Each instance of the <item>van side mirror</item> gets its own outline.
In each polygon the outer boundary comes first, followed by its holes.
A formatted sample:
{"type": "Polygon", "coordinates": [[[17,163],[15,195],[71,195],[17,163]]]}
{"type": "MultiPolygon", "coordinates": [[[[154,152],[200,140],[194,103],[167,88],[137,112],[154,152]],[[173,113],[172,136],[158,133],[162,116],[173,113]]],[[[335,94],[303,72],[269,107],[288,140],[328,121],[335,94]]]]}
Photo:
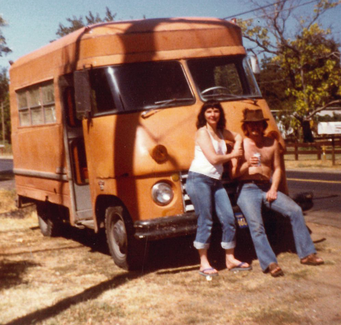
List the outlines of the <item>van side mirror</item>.
{"type": "Polygon", "coordinates": [[[75,71],[74,74],[75,101],[77,118],[81,119],[84,117],[88,116],[91,111],[91,88],[90,83],[89,74],[87,70],[82,70],[84,71],[75,71]]]}
{"type": "Polygon", "coordinates": [[[260,68],[257,56],[253,53],[248,55],[250,62],[251,67],[254,74],[260,74],[260,68]]]}

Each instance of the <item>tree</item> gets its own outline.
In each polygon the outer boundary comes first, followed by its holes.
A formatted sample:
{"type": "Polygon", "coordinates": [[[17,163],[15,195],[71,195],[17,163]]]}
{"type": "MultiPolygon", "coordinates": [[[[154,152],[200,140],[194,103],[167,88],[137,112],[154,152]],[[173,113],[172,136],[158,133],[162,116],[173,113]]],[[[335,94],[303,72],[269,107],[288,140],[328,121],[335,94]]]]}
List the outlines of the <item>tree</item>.
{"type": "Polygon", "coordinates": [[[3,109],[3,112],[0,112],[0,130],[1,128],[0,139],[3,140],[2,135],[4,134],[6,140],[10,141],[11,128],[10,119],[10,115],[9,94],[9,81],[7,75],[7,71],[4,67],[0,72],[0,105],[3,109]],[[2,125],[4,125],[5,132],[3,134],[2,125]],[[2,122],[2,117],[4,121],[4,123],[2,123],[2,122]]]}
{"type": "Polygon", "coordinates": [[[109,8],[107,6],[106,8],[106,13],[104,17],[105,18],[101,18],[98,13],[94,16],[90,11],[88,16],[85,16],[86,23],[84,23],[82,15],[78,18],[74,16],[72,17],[74,18],[68,18],[66,19],[70,24],[69,28],[60,23],[59,28],[56,33],[58,37],[62,37],[87,25],[93,24],[101,22],[105,22],[114,21],[115,18],[117,14],[112,14],[109,8]]]}
{"type": "MultiPolygon", "coordinates": [[[[6,54],[12,52],[11,49],[7,47],[6,40],[2,33],[1,28],[0,30],[0,55],[1,57],[3,52],[4,53],[6,54]]],[[[7,25],[5,21],[1,15],[0,17],[0,28],[5,27],[7,25]]]]}
{"type": "MultiPolygon", "coordinates": [[[[9,81],[7,75],[7,70],[3,68],[0,72],[0,104],[3,109],[3,114],[0,114],[0,126],[5,125],[5,133],[3,129],[1,134],[5,134],[5,139],[10,139],[11,126],[10,125],[9,99],[9,81]]],[[[1,28],[7,26],[5,21],[1,15],[0,18],[0,56],[12,52],[10,48],[7,45],[6,40],[2,33],[1,28]]]]}
{"type": "Polygon", "coordinates": [[[286,78],[281,68],[277,64],[273,64],[270,58],[264,58],[261,62],[262,69],[260,75],[256,77],[261,91],[268,104],[272,109],[273,114],[278,122],[278,125],[282,133],[285,137],[293,132],[291,125],[292,115],[292,108],[294,105],[294,100],[286,95],[286,90],[290,84],[286,78]]]}
{"type": "Polygon", "coordinates": [[[318,22],[323,13],[341,4],[341,0],[334,2],[330,0],[317,0],[312,15],[297,19],[297,30],[291,35],[288,26],[289,21],[294,19],[295,11],[301,4],[296,0],[279,0],[272,6],[260,6],[257,0],[250,0],[261,11],[264,25],[259,25],[259,19],[256,26],[252,20],[241,21],[244,37],[256,44],[256,52],[265,54],[267,58],[265,68],[267,72],[270,64],[278,73],[276,77],[284,80],[285,88],[285,94],[289,103],[293,105],[294,115],[305,130],[305,141],[312,141],[309,122],[316,113],[329,106],[341,103],[341,74],[339,46],[331,36],[331,29],[322,29],[318,22]]]}
{"type": "Polygon", "coordinates": [[[293,103],[289,100],[287,95],[285,93],[286,89],[290,86],[290,82],[287,79],[283,71],[277,64],[273,64],[271,58],[265,58],[261,60],[261,64],[262,68],[261,73],[257,78],[258,83],[261,91],[263,95],[267,100],[270,107],[274,107],[278,110],[286,110],[291,107],[293,103]]]}

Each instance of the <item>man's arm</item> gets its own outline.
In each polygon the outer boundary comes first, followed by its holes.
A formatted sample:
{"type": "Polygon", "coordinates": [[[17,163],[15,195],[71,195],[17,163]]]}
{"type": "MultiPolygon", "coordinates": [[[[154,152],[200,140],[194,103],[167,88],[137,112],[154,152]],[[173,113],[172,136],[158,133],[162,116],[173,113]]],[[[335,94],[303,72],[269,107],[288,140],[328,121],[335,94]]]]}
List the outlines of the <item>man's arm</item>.
{"type": "MultiPolygon", "coordinates": [[[[230,178],[232,179],[237,178],[243,175],[247,171],[249,167],[249,163],[246,160],[244,154],[239,159],[235,158],[231,159],[230,178]]],[[[240,147],[241,150],[243,150],[243,144],[242,137],[238,134],[239,137],[237,137],[236,142],[240,147]]]]}
{"type": "Polygon", "coordinates": [[[272,183],[271,187],[268,192],[267,191],[266,197],[269,202],[271,202],[277,199],[277,193],[281,178],[281,174],[282,174],[280,162],[279,146],[277,140],[275,140],[274,143],[274,155],[273,160],[274,158],[273,165],[273,169],[274,169],[272,177],[272,183]]]}

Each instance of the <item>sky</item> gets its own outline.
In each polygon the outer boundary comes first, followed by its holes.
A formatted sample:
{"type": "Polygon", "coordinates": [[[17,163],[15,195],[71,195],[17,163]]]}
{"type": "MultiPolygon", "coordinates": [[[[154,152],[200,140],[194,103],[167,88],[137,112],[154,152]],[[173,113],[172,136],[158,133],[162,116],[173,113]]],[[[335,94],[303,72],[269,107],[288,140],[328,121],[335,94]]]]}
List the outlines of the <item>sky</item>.
{"type": "MultiPolygon", "coordinates": [[[[223,18],[233,16],[244,19],[255,18],[256,11],[238,15],[252,9],[249,1],[245,0],[122,0],[118,1],[110,0],[0,0],[0,14],[7,23],[6,27],[1,28],[2,33],[6,40],[7,44],[12,50],[12,54],[0,56],[0,67],[8,68],[10,60],[15,61],[20,57],[33,51],[47,44],[57,38],[56,34],[60,23],[68,27],[67,18],[82,16],[85,22],[85,17],[90,11],[94,14],[98,13],[103,19],[107,6],[113,13],[117,13],[115,20],[126,20],[148,18],[191,17],[210,17],[223,18]]],[[[332,26],[334,39],[341,43],[341,5],[324,15],[322,22],[324,28],[332,26]]],[[[303,5],[299,8],[303,14],[312,10],[311,0],[297,0],[303,5]]],[[[267,2],[263,4],[276,1],[272,0],[267,2]]]]}

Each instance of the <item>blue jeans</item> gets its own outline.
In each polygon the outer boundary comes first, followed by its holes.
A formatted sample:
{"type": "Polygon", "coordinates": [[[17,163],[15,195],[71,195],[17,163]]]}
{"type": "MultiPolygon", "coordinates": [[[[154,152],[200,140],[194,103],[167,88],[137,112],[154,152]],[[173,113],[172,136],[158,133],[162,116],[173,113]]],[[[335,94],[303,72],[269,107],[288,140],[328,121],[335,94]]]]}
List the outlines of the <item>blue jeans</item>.
{"type": "Polygon", "coordinates": [[[271,263],[277,263],[277,259],[269,243],[264,227],[261,211],[263,203],[269,209],[279,213],[284,217],[289,217],[292,227],[296,250],[299,257],[301,259],[311,254],[316,252],[315,248],[305,223],[303,214],[301,208],[288,196],[280,192],[277,193],[277,199],[270,203],[266,200],[266,194],[272,184],[258,185],[251,183],[247,183],[242,185],[237,201],[237,203],[248,222],[249,228],[257,256],[263,271],[265,271],[271,263]]]}
{"type": "Polygon", "coordinates": [[[234,215],[229,198],[220,180],[214,179],[199,173],[189,172],[186,185],[186,190],[194,206],[195,212],[198,217],[198,226],[194,243],[194,247],[197,249],[208,249],[210,245],[211,232],[213,224],[213,220],[212,217],[214,209],[219,220],[222,226],[222,240],[221,245],[223,249],[230,249],[235,247],[235,236],[236,228],[234,215]]]}

